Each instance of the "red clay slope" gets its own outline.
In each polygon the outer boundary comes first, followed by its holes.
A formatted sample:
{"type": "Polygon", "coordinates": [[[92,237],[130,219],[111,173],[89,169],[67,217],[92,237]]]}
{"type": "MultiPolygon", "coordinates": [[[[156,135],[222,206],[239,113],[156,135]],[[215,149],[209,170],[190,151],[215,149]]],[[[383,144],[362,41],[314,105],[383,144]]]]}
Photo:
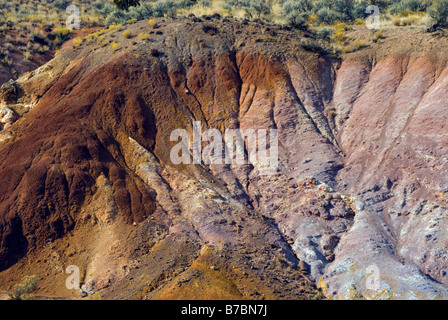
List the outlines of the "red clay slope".
{"type": "Polygon", "coordinates": [[[260,23],[231,21],[217,18],[201,22],[186,19],[161,21],[152,27],[143,22],[128,26],[134,37],[124,38],[121,30],[107,31],[102,37],[120,44],[118,50],[91,41],[64,51],[50,63],[16,82],[23,92],[5,107],[16,110],[21,118],[0,133],[0,269],[0,284],[10,284],[15,274],[38,273],[47,294],[72,295],[65,290],[63,269],[72,263],[82,267],[85,293],[99,292],[111,298],[205,298],[195,287],[215,298],[316,298],[320,296],[304,276],[305,272],[330,297],[433,298],[447,297],[444,209],[446,204],[443,173],[446,150],[442,141],[444,104],[446,58],[434,50],[437,41],[418,31],[408,30],[417,43],[400,42],[406,35],[386,33],[391,39],[344,57],[342,64],[310,44],[310,35],[260,23]],[[261,176],[258,165],[173,165],[170,160],[170,133],[177,128],[191,130],[193,121],[202,121],[203,128],[279,129],[279,170],[271,176],[261,176]],[[367,269],[374,264],[381,271],[381,290],[372,293],[366,286],[367,269]],[[150,34],[149,41],[137,36],[140,32],[150,34]],[[392,51],[391,43],[401,44],[392,51]]]}

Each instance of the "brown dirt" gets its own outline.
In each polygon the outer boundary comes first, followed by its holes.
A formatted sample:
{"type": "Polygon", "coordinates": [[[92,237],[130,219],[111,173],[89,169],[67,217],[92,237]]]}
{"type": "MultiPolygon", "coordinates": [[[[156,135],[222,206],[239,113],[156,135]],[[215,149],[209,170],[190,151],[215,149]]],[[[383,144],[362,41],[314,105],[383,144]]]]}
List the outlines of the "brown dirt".
{"type": "MultiPolygon", "coordinates": [[[[337,251],[356,219],[353,199],[339,192],[346,192],[356,197],[361,181],[367,185],[378,182],[363,171],[376,172],[361,146],[370,144],[366,131],[379,138],[387,135],[374,130],[386,117],[371,124],[377,109],[349,108],[345,100],[333,96],[333,89],[343,80],[344,98],[352,94],[354,104],[368,76],[380,78],[391,70],[390,83],[398,82],[410,59],[408,54],[428,45],[428,57],[438,57],[432,50],[438,41],[414,30],[407,31],[414,41],[397,40],[395,30],[386,32],[384,41],[343,57],[345,62],[356,61],[351,65],[302,44],[312,35],[276,26],[209,18],[208,22],[194,22],[190,19],[159,19],[155,28],[143,22],[128,26],[134,36],[128,39],[122,36],[124,29],[105,33],[105,38],[120,44],[115,52],[110,45],[102,47],[94,41],[85,43],[78,48],[67,48],[40,70],[25,75],[18,81],[24,93],[7,106],[20,109],[32,101],[37,103],[9,128],[1,132],[0,153],[0,177],[6,177],[0,188],[0,288],[19,282],[24,275],[37,274],[40,279],[40,295],[80,298],[80,292],[65,289],[65,266],[75,264],[82,270],[82,281],[88,294],[99,292],[103,298],[174,299],[315,299],[323,297],[309,279],[324,275],[325,267],[352,251],[337,251]],[[258,177],[254,167],[232,168],[225,166],[175,166],[170,163],[170,133],[177,128],[191,129],[192,120],[202,121],[207,128],[278,128],[281,133],[281,169],[274,177],[258,177]],[[349,67],[359,68],[356,73],[337,74],[349,67]],[[150,33],[150,40],[138,39],[139,32],[150,33]],[[369,74],[376,64],[381,67],[376,74],[369,74]],[[207,26],[212,23],[216,27],[212,33],[207,26]],[[361,129],[355,124],[365,121],[361,129]],[[398,49],[392,43],[401,43],[398,49]]],[[[348,36],[355,40],[366,35],[360,28],[348,36]]],[[[358,244],[353,240],[346,248],[358,244]]]]}

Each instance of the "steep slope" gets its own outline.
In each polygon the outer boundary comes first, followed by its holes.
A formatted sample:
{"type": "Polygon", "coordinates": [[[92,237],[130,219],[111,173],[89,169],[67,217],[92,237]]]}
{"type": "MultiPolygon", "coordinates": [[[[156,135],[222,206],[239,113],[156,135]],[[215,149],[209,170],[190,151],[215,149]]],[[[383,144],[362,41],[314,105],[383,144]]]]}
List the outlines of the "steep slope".
{"type": "MultiPolygon", "coordinates": [[[[210,125],[224,128],[238,119],[238,108],[241,82],[237,63],[243,63],[245,55],[237,55],[229,49],[234,41],[232,33],[220,33],[228,39],[206,34],[207,25],[181,21],[167,25],[163,35],[154,35],[150,42],[134,39],[120,41],[121,48],[117,53],[109,47],[99,49],[96,44],[85,45],[82,49],[67,50],[44,67],[9,85],[17,90],[3,89],[5,107],[22,116],[19,120],[2,131],[2,176],[8,176],[8,183],[2,185],[1,261],[4,272],[9,284],[20,276],[7,279],[30,263],[33,273],[43,270],[44,293],[66,295],[64,269],[70,263],[82,268],[86,292],[91,292],[113,285],[108,292],[113,296],[132,297],[148,290],[149,297],[164,297],[164,287],[191,269],[203,248],[211,245],[218,258],[214,265],[229,283],[226,287],[237,288],[238,297],[293,297],[310,298],[318,294],[306,279],[292,250],[274,224],[249,206],[249,199],[235,173],[227,166],[221,167],[223,180],[214,178],[212,170],[201,166],[173,167],[170,160],[169,136],[174,129],[191,127],[192,120],[202,120],[210,125]],[[120,286],[128,284],[123,277],[137,278],[136,274],[143,278],[131,289],[122,290],[120,286]],[[47,258],[30,258],[33,253],[40,257],[39,250],[48,250],[48,241],[55,243],[47,258]],[[48,272],[60,277],[61,281],[45,283],[48,272]],[[191,47],[191,53],[182,51],[191,47]]],[[[260,54],[254,54],[243,68],[252,68],[251,58],[263,65],[270,63],[260,54]]],[[[133,26],[135,34],[144,27],[142,23],[133,26]]],[[[229,21],[224,25],[231,29],[234,25],[229,21]]]]}
{"type": "Polygon", "coordinates": [[[90,293],[98,291],[105,297],[162,299],[183,298],[260,298],[309,299],[322,297],[313,285],[319,284],[328,297],[434,298],[447,297],[444,213],[446,202],[444,119],[445,115],[446,57],[427,43],[425,52],[418,40],[427,41],[428,35],[409,30],[416,41],[390,50],[393,39],[345,57],[342,61],[307,50],[303,43],[310,35],[256,22],[232,21],[215,16],[204,22],[196,19],[159,20],[153,27],[143,22],[130,26],[131,34],[149,33],[149,41],[139,37],[123,38],[120,31],[107,31],[103,37],[119,42],[119,50],[86,42],[79,48],[67,49],[43,67],[2,88],[0,95],[5,120],[0,138],[0,202],[0,285],[5,288],[25,274],[39,273],[43,295],[77,296],[65,288],[65,267],[76,264],[82,271],[83,291],[90,293]],[[279,169],[271,175],[262,175],[260,165],[173,165],[169,155],[175,143],[169,140],[174,129],[186,129],[192,134],[194,121],[201,121],[203,129],[279,129],[279,169]],[[366,288],[369,266],[374,265],[380,270],[381,286],[377,291],[366,288]]]}

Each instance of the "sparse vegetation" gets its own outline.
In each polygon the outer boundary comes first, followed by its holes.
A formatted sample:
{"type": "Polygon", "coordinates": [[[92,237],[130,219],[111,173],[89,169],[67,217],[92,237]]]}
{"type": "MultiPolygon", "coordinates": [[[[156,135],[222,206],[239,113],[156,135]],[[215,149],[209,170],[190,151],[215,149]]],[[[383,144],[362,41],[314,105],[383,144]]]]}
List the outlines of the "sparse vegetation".
{"type": "MultiPolygon", "coordinates": [[[[380,8],[383,20],[388,18],[395,26],[405,26],[415,24],[428,14],[432,23],[440,27],[447,25],[448,9],[448,0],[300,0],[156,0],[114,0],[100,1],[78,0],[73,1],[59,0],[49,4],[36,0],[24,0],[20,7],[15,5],[11,2],[0,4],[0,27],[15,28],[32,32],[46,29],[50,31],[54,30],[61,31],[67,17],[65,9],[68,5],[79,5],[82,9],[81,26],[91,26],[119,24],[130,24],[154,17],[173,17],[177,15],[186,15],[206,10],[227,15],[252,19],[259,18],[287,24],[303,29],[316,28],[325,25],[332,25],[337,21],[357,25],[363,25],[367,16],[366,9],[369,5],[375,5],[380,8]]],[[[63,40],[66,34],[57,35],[63,40]]],[[[54,45],[59,45],[62,41],[56,41],[54,45]]]]}
{"type": "Polygon", "coordinates": [[[138,6],[140,5],[140,1],[138,0],[114,0],[114,2],[118,9],[125,10],[127,11],[129,8],[134,6],[138,6]]]}
{"type": "Polygon", "coordinates": [[[123,33],[123,36],[127,39],[131,38],[133,35],[132,36],[132,31],[128,29],[127,31],[126,29],[123,33]]]}
{"type": "Polygon", "coordinates": [[[101,41],[101,46],[104,47],[110,44],[109,40],[105,39],[106,40],[101,41]]]}
{"type": "Polygon", "coordinates": [[[101,295],[97,292],[95,293],[89,297],[89,300],[102,300],[102,299],[101,295]]]}
{"type": "Polygon", "coordinates": [[[435,0],[430,8],[429,6],[428,13],[429,15],[433,24],[434,25],[438,27],[447,27],[448,25],[448,0],[436,0],[436,2],[435,0]]]}
{"type": "Polygon", "coordinates": [[[78,37],[78,39],[77,37],[74,41],[74,47],[78,47],[83,43],[83,39],[78,37]]]}
{"type": "Polygon", "coordinates": [[[114,41],[110,43],[113,50],[116,51],[118,50],[120,46],[117,42],[114,41]]]}
{"type": "Polygon", "coordinates": [[[14,285],[12,288],[8,288],[7,293],[9,301],[10,300],[27,300],[31,299],[31,294],[37,290],[37,286],[38,280],[37,276],[33,275],[34,276],[27,276],[24,278],[22,283],[14,285]]]}
{"type": "MultiPolygon", "coordinates": [[[[41,103],[20,122],[14,132],[13,138],[24,140],[31,135],[22,136],[22,132],[29,126],[27,122],[34,113],[38,116],[31,126],[45,133],[45,123],[36,121],[45,118],[46,113],[39,114],[40,110],[47,111],[47,105],[52,107],[50,114],[61,115],[61,122],[53,121],[47,123],[56,124],[56,129],[49,134],[52,143],[57,134],[65,138],[59,145],[70,145],[71,141],[63,129],[89,129],[85,134],[80,130],[82,136],[95,138],[91,146],[106,144],[111,141],[118,146],[116,154],[122,158],[118,147],[123,146],[128,155],[137,147],[141,150],[138,162],[146,148],[150,151],[151,144],[139,140],[139,136],[145,135],[151,139],[152,127],[144,125],[155,119],[175,120],[177,124],[184,118],[180,112],[187,111],[186,120],[192,117],[187,105],[194,104],[201,112],[201,106],[205,105],[204,119],[208,118],[208,113],[212,114],[211,122],[218,123],[222,128],[227,122],[228,115],[235,114],[233,106],[239,103],[239,94],[246,96],[245,101],[241,101],[242,108],[241,119],[246,105],[268,102],[274,104],[287,104],[288,109],[301,108],[305,111],[298,98],[304,97],[303,104],[309,109],[306,104],[321,108],[310,115],[314,117],[322,113],[322,119],[317,118],[320,129],[329,128],[327,133],[331,134],[333,130],[343,126],[351,112],[350,105],[357,101],[356,107],[361,110],[359,120],[365,118],[363,102],[368,102],[370,90],[360,91],[366,81],[373,79],[369,73],[377,63],[380,67],[377,78],[381,79],[380,95],[389,94],[387,85],[391,83],[391,78],[384,80],[381,69],[387,74],[397,75],[392,80],[398,83],[405,67],[412,65],[407,62],[416,60],[414,55],[407,55],[414,48],[427,45],[425,37],[420,30],[409,30],[409,35],[418,35],[414,38],[401,36],[408,35],[403,29],[425,23],[446,27],[448,23],[448,0],[428,1],[424,7],[412,1],[387,1],[329,0],[325,1],[309,0],[299,0],[227,1],[223,0],[218,4],[211,0],[183,1],[160,0],[151,2],[142,0],[138,5],[128,7],[122,10],[115,7],[112,1],[97,1],[83,8],[82,21],[83,26],[102,26],[83,33],[67,29],[64,25],[65,7],[68,2],[56,0],[49,4],[42,2],[37,5],[46,10],[43,15],[27,6],[16,11],[16,7],[1,3],[0,10],[4,10],[0,16],[0,67],[13,65],[15,58],[31,65],[51,51],[61,47],[62,43],[72,38],[75,51],[64,49],[59,59],[55,59],[48,66],[53,69],[46,71],[44,67],[24,78],[23,83],[32,83],[32,88],[25,87],[23,92],[27,94],[35,91],[36,95],[32,97],[33,101],[42,98],[41,103]],[[368,31],[365,26],[365,7],[372,3],[380,5],[382,12],[383,30],[368,31]],[[344,59],[328,59],[319,55],[322,49],[328,52],[341,52],[357,58],[354,67],[347,68],[342,82],[336,79],[336,72],[344,59]],[[332,86],[335,82],[335,89],[347,87],[353,101],[345,100],[344,90],[336,99],[332,99],[332,86]],[[120,66],[120,74],[130,74],[125,80],[129,82],[123,90],[119,90],[121,82],[112,80],[120,66]],[[393,54],[394,62],[381,66],[381,58],[389,55],[393,54]],[[221,112],[212,104],[208,105],[207,101],[215,101],[217,106],[221,103],[228,109],[221,112]],[[179,16],[188,16],[185,20],[171,22],[167,17],[179,16]],[[141,142],[142,146],[132,139],[132,149],[127,147],[130,135],[141,142]],[[226,15],[240,19],[241,23],[237,23],[231,18],[225,20],[222,16],[223,11],[226,15]],[[104,128],[92,126],[87,120],[97,120],[104,128]],[[46,81],[53,83],[60,79],[52,91],[46,81]],[[113,127],[115,118],[121,121],[124,125],[113,127]],[[358,92],[365,92],[365,96],[360,100],[356,100],[358,92]],[[389,49],[396,44],[403,46],[403,50],[389,49]],[[166,80],[165,90],[159,90],[158,86],[166,80]],[[103,109],[96,101],[101,99],[105,100],[103,109]],[[390,36],[389,40],[382,46],[382,38],[390,36]],[[70,123],[70,114],[74,114],[76,122],[70,123]],[[212,13],[221,13],[221,18],[212,17],[212,13]],[[16,48],[23,48],[22,55],[16,53],[16,48]],[[263,77],[266,83],[256,80],[259,76],[263,77]],[[205,93],[196,100],[195,93],[205,93]],[[190,37],[191,30],[200,32],[190,37]],[[306,77],[302,84],[300,78],[302,74],[306,77]],[[300,45],[310,51],[304,53],[300,45]],[[372,50],[363,50],[367,46],[372,46],[372,50]],[[134,87],[144,91],[135,93],[134,87]],[[258,96],[263,86],[267,89],[258,96]],[[410,38],[409,45],[402,45],[410,38]],[[213,82],[215,75],[219,76],[217,81],[213,82]],[[282,24],[282,27],[274,26],[275,23],[282,24]],[[50,93],[43,96],[45,89],[50,93]],[[301,59],[294,61],[294,55],[301,59]],[[301,33],[296,29],[307,30],[301,33]],[[242,19],[254,19],[248,22],[242,19]],[[140,20],[140,24],[131,26],[140,20]],[[153,98],[160,98],[160,103],[153,98]],[[335,101],[337,108],[331,104],[335,101]],[[197,75],[190,71],[198,71],[197,75]],[[186,75],[190,79],[187,84],[186,75]],[[140,82],[132,82],[135,78],[140,82]],[[293,56],[288,60],[283,58],[293,56]],[[157,32],[164,33],[159,36],[157,32]],[[179,35],[175,30],[180,30],[179,35]],[[277,55],[282,58],[277,60],[277,55]],[[349,72],[354,72],[353,77],[349,72]],[[290,78],[289,73],[293,73],[290,78]]],[[[203,241],[189,241],[188,246],[177,247],[185,242],[184,236],[178,242],[166,237],[168,231],[157,221],[149,221],[154,218],[148,214],[144,219],[148,218],[147,222],[138,220],[138,225],[132,235],[143,229],[145,237],[141,239],[129,237],[137,246],[123,245],[122,251],[126,252],[138,246],[138,256],[147,256],[151,259],[166,256],[169,260],[162,260],[162,264],[170,263],[173,252],[168,250],[171,246],[183,254],[174,268],[169,264],[166,270],[177,272],[164,282],[158,283],[159,287],[153,285],[165,269],[155,270],[156,280],[145,276],[150,268],[143,264],[136,272],[131,264],[131,275],[137,279],[142,275],[148,286],[154,286],[158,291],[165,290],[173,278],[173,288],[178,284],[190,286],[192,291],[198,288],[190,284],[197,280],[195,275],[212,274],[208,279],[213,279],[217,270],[235,273],[233,266],[227,264],[229,253],[241,255],[241,259],[237,260],[241,268],[242,277],[234,281],[238,286],[240,279],[246,281],[253,280],[245,275],[247,267],[260,269],[258,276],[272,268],[263,269],[267,260],[273,262],[272,267],[283,270],[289,266],[294,272],[296,268],[296,262],[283,259],[277,246],[278,242],[266,242],[267,247],[273,245],[272,252],[280,255],[273,260],[270,256],[260,262],[252,263],[252,257],[263,256],[265,251],[256,247],[251,254],[241,254],[241,247],[234,248],[229,246],[218,253],[216,257],[225,257],[222,264],[208,264],[200,260],[196,261],[203,241]],[[190,273],[191,277],[184,277],[185,266],[189,268],[195,261],[193,267],[199,272],[190,273]],[[160,244],[162,250],[152,250],[155,243],[160,244]],[[182,252],[188,252],[188,259],[182,259],[186,254],[182,252]],[[153,239],[146,234],[155,235],[153,239]]],[[[97,239],[95,233],[89,233],[97,219],[94,213],[99,210],[98,228],[104,229],[105,224],[102,218],[108,218],[109,208],[103,213],[98,207],[105,203],[111,203],[107,192],[100,197],[101,203],[86,208],[85,213],[78,215],[84,220],[88,214],[91,222],[86,219],[87,231],[79,234],[82,236],[89,235],[85,241],[71,241],[69,247],[63,242],[48,245],[45,254],[40,256],[41,260],[49,258],[50,268],[70,262],[68,257],[75,255],[74,263],[83,262],[82,281],[90,280],[89,261],[93,259],[92,250],[84,250],[85,245],[97,239]],[[51,256],[53,252],[57,254],[58,262],[51,256]]],[[[230,210],[212,210],[211,205],[209,211],[207,206],[200,214],[213,222],[213,227],[221,225],[228,234],[237,235],[236,231],[244,227],[243,232],[247,229],[247,234],[242,234],[239,239],[249,238],[251,234],[257,237],[250,245],[263,241],[264,227],[270,220],[263,222],[262,229],[250,229],[250,225],[259,214],[253,210],[249,212],[251,216],[230,210]],[[242,215],[249,223],[241,223],[242,215]]],[[[335,221],[352,221],[351,214],[342,206],[337,206],[329,194],[321,194],[318,198],[313,196],[313,203],[322,201],[325,205],[312,209],[329,208],[334,209],[334,219],[327,211],[303,212],[303,216],[313,214],[320,222],[331,218],[335,221]],[[351,220],[345,218],[349,215],[351,220]]],[[[37,278],[30,277],[8,290],[9,299],[19,300],[30,299],[37,285],[37,278]]],[[[433,54],[428,61],[418,59],[414,67],[419,67],[428,62],[433,69],[428,67],[428,76],[424,75],[425,84],[437,75],[437,70],[442,70],[442,64],[436,63],[440,56],[433,54]]],[[[58,160],[67,158],[69,171],[73,166],[73,157],[67,157],[57,150],[44,151],[43,156],[55,154],[58,159],[48,162],[49,166],[59,165],[58,160]]],[[[299,195],[308,194],[296,186],[301,182],[292,180],[286,185],[288,194],[299,195]]],[[[220,180],[210,182],[206,179],[199,180],[199,175],[190,188],[188,196],[204,184],[221,184],[220,180]]],[[[205,196],[206,204],[217,198],[221,204],[227,200],[218,194],[199,193],[196,198],[200,199],[205,196]]],[[[401,182],[381,180],[378,187],[382,193],[386,188],[391,190],[401,182]]],[[[433,50],[443,39],[442,32],[430,37],[431,43],[429,49],[433,50]]],[[[413,86],[402,86],[407,90],[402,90],[394,101],[403,102],[408,89],[412,94],[413,86]]],[[[307,167],[313,168],[321,163],[313,164],[315,160],[313,155],[302,158],[307,167]]],[[[105,186],[114,191],[107,178],[102,175],[98,181],[98,188],[105,186]]],[[[276,285],[288,284],[290,289],[296,284],[288,282],[290,278],[280,278],[272,283],[276,285]]],[[[152,194],[139,194],[136,186],[137,199],[151,200],[152,194]]],[[[41,146],[53,145],[36,137],[37,152],[41,146]]],[[[93,248],[107,248],[115,243],[116,238],[110,238],[104,245],[93,248]]],[[[323,261],[333,261],[334,257],[330,257],[332,246],[322,257],[323,261]]],[[[75,145],[75,156],[83,155],[81,146],[75,145]]],[[[353,297],[359,296],[357,287],[349,287],[353,297]]],[[[27,269],[20,270],[20,275],[38,264],[32,259],[28,259],[34,264],[27,269]]],[[[99,270],[102,264],[106,265],[112,259],[103,259],[97,265],[99,270]]],[[[48,197],[50,204],[59,199],[58,193],[54,192],[54,199],[48,197]]],[[[101,288],[108,278],[104,277],[95,287],[101,288]]],[[[328,286],[321,280],[319,285],[325,293],[328,286]]],[[[323,241],[315,244],[326,249],[329,244],[323,241]]],[[[307,127],[314,130],[312,118],[303,118],[311,124],[307,127]]],[[[59,170],[63,178],[67,167],[62,165],[59,170]]],[[[111,272],[110,276],[115,285],[121,285],[111,272]]],[[[122,269],[125,261],[110,266],[122,269]]],[[[26,203],[25,199],[18,201],[19,209],[13,212],[20,212],[22,203],[26,203]]],[[[337,157],[333,167],[339,170],[340,163],[337,157]]],[[[79,163],[81,174],[86,167],[83,163],[79,163]]],[[[302,215],[297,206],[292,214],[302,215]]],[[[23,96],[17,103],[29,103],[23,96]]],[[[120,171],[110,173],[113,178],[120,175],[120,171]]],[[[90,299],[102,299],[97,292],[90,299]]],[[[46,285],[44,292],[56,286],[46,285]]],[[[425,55],[423,50],[415,55],[419,57],[425,55]]],[[[43,208],[47,210],[38,213],[45,217],[48,208],[43,208]]],[[[128,230],[132,225],[117,229],[118,230],[128,230]]],[[[114,250],[112,253],[117,256],[123,252],[114,250]]],[[[84,203],[91,204],[91,198],[86,198],[84,203]]],[[[289,121],[285,124],[289,127],[296,125],[289,121]]],[[[52,281],[52,277],[44,277],[46,282],[52,281]]],[[[12,152],[26,148],[11,148],[12,152]]],[[[263,298],[258,292],[253,298],[263,298]]],[[[61,208],[70,207],[70,201],[68,206],[62,203],[61,208]]],[[[279,115],[289,120],[288,114],[279,115]]],[[[24,230],[22,234],[29,235],[29,230],[24,230]]],[[[247,298],[251,298],[245,291],[241,290],[247,298]]],[[[293,242],[298,239],[293,239],[292,246],[301,245],[293,242]]],[[[106,298],[111,296],[107,291],[104,293],[106,298]]],[[[107,177],[110,169],[105,166],[107,177]]],[[[91,189],[96,185],[95,179],[90,179],[94,184],[91,189]]],[[[391,124],[395,118],[390,114],[391,124]]],[[[402,108],[398,111],[402,113],[407,110],[402,108]]],[[[268,120],[272,118],[273,114],[268,114],[268,120]]],[[[117,167],[112,163],[111,171],[117,167]]],[[[297,125],[305,122],[299,119],[297,125]]],[[[140,203],[132,203],[138,208],[140,203]]],[[[70,230],[64,225],[62,230],[70,230]]],[[[372,102],[373,112],[376,104],[372,102]]],[[[412,106],[405,105],[410,111],[412,106]]],[[[28,211],[33,214],[32,206],[28,211]]],[[[35,259],[41,266],[42,261],[35,259]]],[[[62,279],[63,275],[59,274],[58,279],[62,279]]],[[[190,185],[181,185],[185,189],[190,185]]],[[[43,181],[47,186],[50,181],[43,181]]],[[[16,156],[11,159],[22,159],[16,156]]],[[[276,289],[270,286],[267,290],[276,289]]],[[[280,206],[279,212],[285,208],[280,206]]],[[[65,290],[62,283],[62,288],[57,290],[65,290]]],[[[357,122],[356,118],[349,120],[357,122]]],[[[55,173],[54,178],[60,178],[55,173]]],[[[63,191],[69,194],[69,189],[63,191]]],[[[154,217],[158,219],[157,211],[154,217]]],[[[124,281],[130,281],[127,276],[124,281]]],[[[110,257],[105,253],[104,258],[110,257]]],[[[224,284],[226,279],[222,275],[224,284]]],[[[134,284],[141,287],[141,283],[134,284]]],[[[295,111],[294,116],[300,113],[295,111]]],[[[107,160],[114,159],[108,156],[107,160]]],[[[181,178],[186,181],[188,177],[181,178]]],[[[146,297],[150,299],[155,295],[146,297]]],[[[44,177],[47,171],[43,171],[44,177]]],[[[128,238],[126,234],[122,238],[128,238]]],[[[265,252],[271,253],[270,249],[265,252]]],[[[75,142],[81,141],[77,138],[75,142]]],[[[81,185],[83,191],[85,186],[81,185]]],[[[260,214],[260,218],[265,218],[260,214]]]]}
{"type": "Polygon", "coordinates": [[[148,40],[150,37],[150,35],[148,34],[141,33],[137,36],[141,39],[144,40],[148,40]]]}
{"type": "Polygon", "coordinates": [[[282,9],[285,19],[290,25],[304,29],[307,25],[307,21],[312,14],[313,14],[312,9],[313,8],[311,0],[300,0],[298,1],[288,1],[283,4],[282,9]]]}
{"type": "Polygon", "coordinates": [[[399,0],[401,1],[397,1],[391,6],[390,11],[393,14],[406,14],[406,12],[421,12],[425,11],[430,3],[429,1],[413,0],[399,0]]]}
{"type": "Polygon", "coordinates": [[[375,42],[377,42],[382,41],[380,40],[384,38],[383,34],[383,30],[377,30],[374,34],[374,35],[373,41],[375,42]]]}
{"type": "MultiPolygon", "coordinates": [[[[311,32],[315,40],[309,39],[299,41],[312,50],[318,50],[317,46],[326,47],[326,51],[351,51],[354,40],[348,41],[346,35],[348,31],[347,27],[341,28],[340,22],[351,28],[361,27],[365,25],[368,14],[365,9],[370,5],[377,5],[380,9],[382,23],[386,28],[393,27],[421,26],[429,31],[448,27],[448,0],[273,0],[106,0],[102,1],[96,0],[57,0],[49,3],[37,0],[21,0],[20,6],[13,1],[0,3],[0,67],[9,69],[21,62],[23,67],[37,62],[36,57],[46,55],[50,57],[68,40],[76,34],[65,26],[67,15],[66,9],[68,5],[78,5],[82,13],[80,17],[81,28],[103,26],[108,28],[108,40],[101,38],[101,34],[95,34],[86,38],[79,37],[72,43],[76,49],[86,42],[95,41],[104,47],[112,43],[111,38],[117,37],[125,25],[130,25],[142,20],[148,20],[151,26],[155,26],[157,17],[194,16],[219,14],[221,16],[251,19],[260,19],[311,32]]],[[[124,38],[131,38],[135,36],[125,30],[124,38]]],[[[373,34],[372,42],[380,42],[381,38],[373,34]]],[[[147,41],[149,35],[137,37],[147,41]]],[[[117,51],[118,41],[113,46],[117,51]]]]}
{"type": "Polygon", "coordinates": [[[335,30],[334,37],[333,37],[335,42],[338,44],[342,44],[344,41],[346,36],[345,29],[346,28],[339,28],[335,30]]]}
{"type": "Polygon", "coordinates": [[[260,18],[263,16],[269,15],[272,11],[272,7],[273,3],[271,0],[226,0],[226,3],[231,7],[243,10],[249,18],[260,18]]]}

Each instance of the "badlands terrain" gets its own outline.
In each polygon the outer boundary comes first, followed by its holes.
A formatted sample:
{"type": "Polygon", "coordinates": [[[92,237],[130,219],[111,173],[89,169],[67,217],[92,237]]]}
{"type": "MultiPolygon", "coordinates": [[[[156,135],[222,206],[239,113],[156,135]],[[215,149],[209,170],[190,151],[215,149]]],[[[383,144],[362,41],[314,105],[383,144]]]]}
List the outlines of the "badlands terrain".
{"type": "Polygon", "coordinates": [[[448,147],[447,138],[448,64],[448,37],[441,31],[428,33],[420,28],[392,29],[385,31],[380,42],[366,26],[355,26],[346,34],[349,39],[366,41],[362,49],[338,56],[316,44],[311,33],[258,21],[213,17],[160,18],[104,31],[101,36],[118,44],[113,48],[91,40],[61,50],[51,61],[17,79],[4,83],[0,90],[0,290],[4,290],[28,275],[38,275],[40,296],[78,298],[99,294],[106,299],[448,299],[447,251],[448,147]],[[170,159],[172,131],[181,128],[192,132],[193,121],[201,121],[203,129],[278,129],[279,167],[275,174],[261,175],[257,165],[174,165],[170,159]],[[80,267],[82,290],[67,290],[65,269],[71,264],[80,267]],[[379,272],[379,287],[372,289],[368,284],[372,267],[379,272]]]}

